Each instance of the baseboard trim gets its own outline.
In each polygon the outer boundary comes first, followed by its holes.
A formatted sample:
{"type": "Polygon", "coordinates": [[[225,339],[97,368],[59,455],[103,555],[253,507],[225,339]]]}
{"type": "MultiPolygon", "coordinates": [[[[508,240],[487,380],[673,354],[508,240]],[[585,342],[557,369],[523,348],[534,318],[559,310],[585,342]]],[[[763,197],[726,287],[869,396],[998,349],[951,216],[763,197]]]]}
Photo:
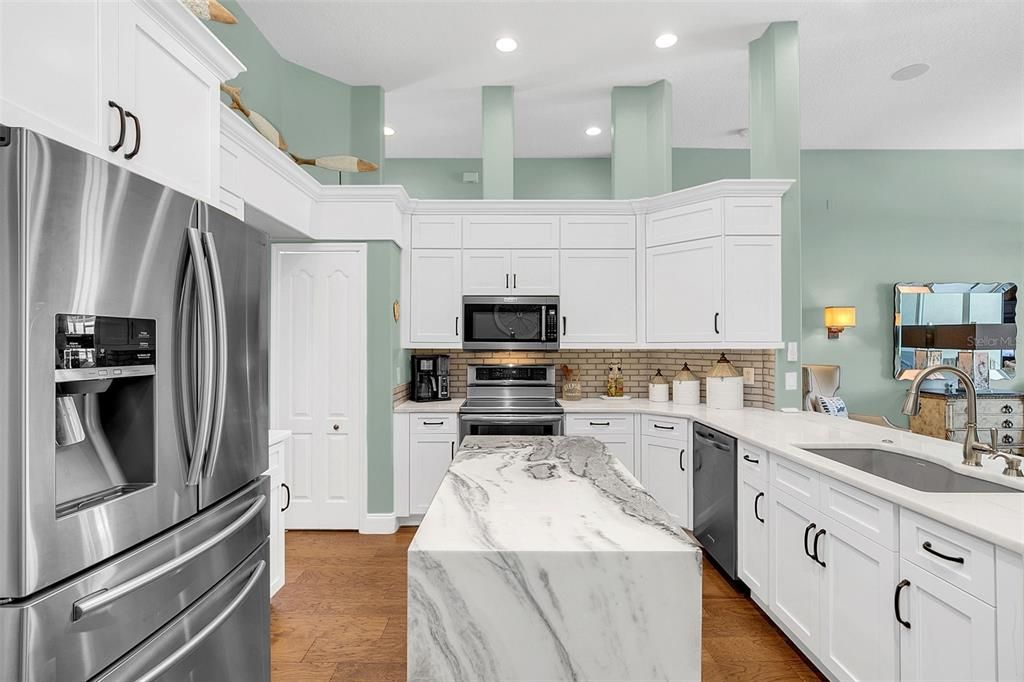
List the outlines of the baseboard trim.
{"type": "Polygon", "coordinates": [[[361,519],[359,530],[360,534],[392,534],[396,532],[399,526],[397,517],[392,513],[368,513],[361,519]]]}

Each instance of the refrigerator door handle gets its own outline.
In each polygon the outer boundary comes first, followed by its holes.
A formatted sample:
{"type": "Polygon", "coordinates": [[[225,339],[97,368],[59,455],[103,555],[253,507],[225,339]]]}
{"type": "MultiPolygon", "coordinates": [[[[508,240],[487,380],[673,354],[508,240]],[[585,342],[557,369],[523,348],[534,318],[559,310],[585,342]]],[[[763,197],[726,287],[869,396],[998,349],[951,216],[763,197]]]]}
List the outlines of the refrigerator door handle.
{"type": "Polygon", "coordinates": [[[186,644],[172,653],[144,675],[138,678],[137,682],[151,682],[157,679],[178,662],[199,646],[225,622],[230,618],[237,609],[245,600],[256,586],[266,567],[266,560],[260,560],[239,592],[215,618],[190,638],[186,644]]]}
{"type": "Polygon", "coordinates": [[[219,444],[223,430],[225,411],[227,380],[227,363],[228,359],[226,302],[222,277],[216,245],[212,233],[206,232],[202,234],[209,265],[214,303],[215,336],[216,350],[216,386],[213,406],[212,429],[210,437],[204,475],[208,478],[212,476],[219,451],[219,444]]]}
{"type": "Polygon", "coordinates": [[[192,444],[192,456],[186,482],[190,487],[198,484],[209,439],[213,419],[214,375],[213,298],[211,281],[202,245],[201,233],[195,228],[187,228],[187,234],[199,298],[199,321],[201,360],[201,384],[199,397],[198,422],[192,444]]]}
{"type": "Polygon", "coordinates": [[[101,590],[76,601],[73,605],[72,614],[72,622],[77,621],[123,597],[134,592],[159,579],[177,571],[194,558],[220,543],[243,527],[262,510],[267,501],[267,496],[261,494],[246,510],[241,516],[216,534],[170,561],[154,568],[112,588],[101,590]]]}

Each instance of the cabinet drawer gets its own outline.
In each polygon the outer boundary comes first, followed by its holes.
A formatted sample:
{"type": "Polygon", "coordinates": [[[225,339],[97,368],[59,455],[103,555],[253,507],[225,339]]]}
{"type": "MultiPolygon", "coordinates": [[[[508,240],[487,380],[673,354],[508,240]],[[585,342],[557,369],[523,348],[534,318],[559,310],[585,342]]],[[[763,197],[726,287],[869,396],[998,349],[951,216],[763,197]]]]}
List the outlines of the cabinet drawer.
{"type": "Polygon", "coordinates": [[[716,199],[651,214],[647,217],[646,238],[646,246],[651,247],[711,237],[721,236],[723,232],[722,217],[722,200],[716,199]]]}
{"type": "MultiPolygon", "coordinates": [[[[1018,445],[1024,442],[1024,430],[1016,429],[1012,430],[1002,429],[998,429],[997,439],[999,447],[1004,447],[1010,445],[1018,445]]],[[[947,432],[948,439],[953,441],[962,443],[965,439],[967,430],[960,429],[947,432]]],[[[987,427],[979,427],[978,432],[979,439],[984,443],[989,443],[990,439],[989,431],[987,427]]]]}
{"type": "Polygon", "coordinates": [[[768,467],[768,453],[763,449],[740,441],[738,444],[738,470],[742,476],[753,477],[754,480],[764,481],[767,479],[768,467]]]}
{"type": "Polygon", "coordinates": [[[820,497],[819,489],[820,485],[820,475],[814,471],[780,456],[770,457],[771,485],[780,490],[786,492],[804,503],[816,508],[820,497]]]}
{"type": "Polygon", "coordinates": [[[676,440],[685,441],[687,437],[687,420],[677,418],[648,415],[643,415],[642,420],[642,433],[646,436],[650,436],[676,440]]]}
{"type": "Polygon", "coordinates": [[[570,414],[565,417],[566,435],[598,435],[603,433],[626,434],[633,434],[633,414],[614,414],[595,413],[591,414],[570,414]]]}
{"type": "Polygon", "coordinates": [[[897,509],[892,503],[833,479],[821,476],[821,509],[833,519],[888,549],[895,549],[897,545],[898,529],[898,518],[897,509]]]}
{"type": "Polygon", "coordinates": [[[414,434],[433,433],[444,434],[456,434],[458,431],[458,419],[457,414],[442,413],[436,414],[422,413],[410,415],[411,432],[414,434]]]}
{"type": "Polygon", "coordinates": [[[995,550],[992,544],[906,509],[900,509],[900,551],[902,557],[989,604],[995,604],[995,550]]]}

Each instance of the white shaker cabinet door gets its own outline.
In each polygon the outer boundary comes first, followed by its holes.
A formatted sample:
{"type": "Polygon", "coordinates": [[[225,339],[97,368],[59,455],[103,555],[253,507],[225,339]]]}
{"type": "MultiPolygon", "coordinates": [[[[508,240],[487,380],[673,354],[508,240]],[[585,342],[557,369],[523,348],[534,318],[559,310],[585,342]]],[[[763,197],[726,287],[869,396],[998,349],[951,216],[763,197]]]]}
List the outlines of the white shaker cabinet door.
{"type": "Polygon", "coordinates": [[[724,240],[724,317],[725,341],[739,343],[781,343],[781,238],[776,236],[726,236],[724,240]]]}
{"type": "Polygon", "coordinates": [[[644,436],[642,442],[640,466],[643,486],[668,513],[677,526],[691,528],[689,509],[690,508],[689,469],[685,441],[644,436]]]}
{"type": "Polygon", "coordinates": [[[910,627],[900,625],[900,680],[904,682],[969,681],[995,680],[997,673],[995,608],[902,558],[900,565],[899,593],[896,598],[900,616],[910,627]]]}
{"type": "Polygon", "coordinates": [[[816,650],[820,636],[819,621],[820,613],[819,600],[822,568],[812,557],[810,551],[814,535],[820,529],[814,520],[817,515],[809,506],[790,497],[773,486],[770,492],[769,554],[770,558],[769,577],[771,585],[769,590],[770,610],[785,626],[811,650],[816,650]]]}
{"type": "Polygon", "coordinates": [[[462,251],[462,291],[464,295],[512,295],[512,278],[511,255],[508,250],[495,250],[470,249],[462,251]]]}
{"type": "Polygon", "coordinates": [[[412,439],[409,455],[410,459],[409,488],[410,493],[409,510],[410,514],[425,514],[454,457],[457,436],[450,434],[416,436],[412,439]]]}
{"type": "Polygon", "coordinates": [[[722,315],[722,240],[719,236],[646,249],[647,307],[647,341],[653,343],[685,342],[720,342],[724,337],[725,324],[722,315]]]}
{"type": "Polygon", "coordinates": [[[561,251],[560,284],[560,298],[562,331],[561,344],[636,343],[636,252],[631,249],[599,250],[570,249],[561,251]]]}
{"type": "Polygon", "coordinates": [[[512,250],[511,255],[511,266],[510,270],[512,275],[511,289],[512,295],[557,295],[559,291],[559,252],[556,248],[551,250],[512,250]]]}
{"type": "Polygon", "coordinates": [[[818,655],[829,669],[850,680],[899,680],[899,657],[897,625],[893,613],[893,592],[898,581],[896,552],[883,547],[838,523],[828,520],[828,530],[819,539],[816,546],[820,559],[825,565],[821,596],[821,637],[818,655]]]}
{"type": "Polygon", "coordinates": [[[423,249],[414,249],[411,258],[410,338],[412,342],[437,344],[441,346],[455,346],[461,344],[462,322],[461,318],[462,274],[462,254],[461,250],[423,249]]]}
{"type": "Polygon", "coordinates": [[[738,571],[739,577],[755,595],[766,604],[768,599],[768,583],[767,579],[769,567],[768,546],[768,517],[769,507],[764,483],[751,477],[745,476],[739,480],[738,511],[738,571]]]}

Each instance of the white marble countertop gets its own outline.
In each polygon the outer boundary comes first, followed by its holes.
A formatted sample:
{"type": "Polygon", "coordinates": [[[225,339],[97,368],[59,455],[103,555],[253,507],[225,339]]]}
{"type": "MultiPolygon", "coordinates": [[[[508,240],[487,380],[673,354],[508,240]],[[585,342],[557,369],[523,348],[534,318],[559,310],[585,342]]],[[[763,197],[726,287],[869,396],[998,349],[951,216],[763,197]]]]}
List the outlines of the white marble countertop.
{"type": "Polygon", "coordinates": [[[409,551],[525,551],[532,552],[615,551],[697,552],[698,548],[674,526],[664,510],[609,451],[596,440],[585,437],[536,437],[472,436],[464,439],[410,546],[409,551]]]}
{"type": "Polygon", "coordinates": [[[284,440],[292,435],[291,430],[277,429],[269,429],[269,445],[272,446],[284,440]]]}
{"type": "Polygon", "coordinates": [[[446,401],[422,402],[417,402],[410,400],[406,400],[394,407],[394,413],[457,413],[465,401],[465,398],[457,398],[446,401]]]}

